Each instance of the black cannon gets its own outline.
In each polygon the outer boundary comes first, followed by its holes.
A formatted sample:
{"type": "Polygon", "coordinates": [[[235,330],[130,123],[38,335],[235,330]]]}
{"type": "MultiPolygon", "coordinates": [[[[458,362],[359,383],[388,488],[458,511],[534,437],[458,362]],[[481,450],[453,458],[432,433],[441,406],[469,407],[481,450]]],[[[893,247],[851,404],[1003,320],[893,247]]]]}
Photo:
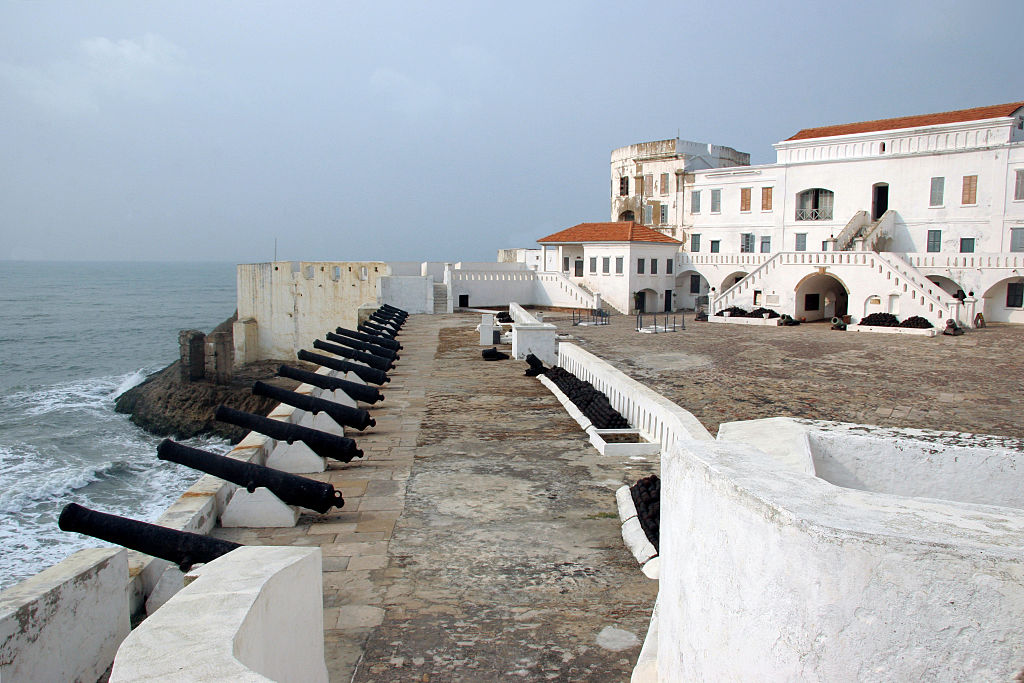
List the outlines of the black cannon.
{"type": "Polygon", "coordinates": [[[383,327],[392,329],[397,332],[403,326],[403,321],[393,319],[374,313],[369,316],[369,320],[375,322],[383,327]]]}
{"type": "Polygon", "coordinates": [[[314,348],[366,364],[374,368],[385,372],[389,370],[393,367],[393,361],[389,359],[335,344],[316,339],[313,343],[314,348]]]}
{"type": "Polygon", "coordinates": [[[252,394],[259,396],[263,396],[314,414],[324,412],[335,422],[340,425],[352,427],[361,431],[377,424],[365,409],[353,408],[349,406],[284,389],[257,380],[252,387],[252,394]]]}
{"type": "Polygon", "coordinates": [[[340,335],[367,342],[397,351],[403,348],[401,344],[395,340],[356,331],[341,327],[336,327],[335,332],[340,335]]]}
{"type": "Polygon", "coordinates": [[[161,460],[172,462],[205,472],[245,488],[251,493],[258,487],[265,487],[284,503],[314,510],[320,513],[326,513],[333,507],[342,508],[344,504],[342,493],[334,489],[333,485],[255,464],[181,445],[166,438],[157,448],[157,457],[161,460]]]}
{"type": "Polygon", "coordinates": [[[58,525],[61,530],[87,535],[174,563],[184,572],[189,570],[193,564],[207,563],[241,546],[237,543],[188,532],[180,531],[145,522],[92,510],[71,502],[63,508],[58,520],[58,525]]]}
{"type": "Polygon", "coordinates": [[[365,365],[350,362],[339,358],[329,357],[309,352],[305,350],[298,350],[297,359],[320,365],[341,372],[352,372],[365,382],[381,385],[391,381],[385,372],[365,365]]]}
{"type": "Polygon", "coordinates": [[[397,332],[384,327],[369,320],[359,325],[358,329],[368,334],[385,337],[389,339],[393,339],[397,336],[397,332]]]}
{"type": "Polygon", "coordinates": [[[346,462],[363,455],[362,451],[357,448],[354,440],[314,429],[260,416],[220,405],[215,412],[215,419],[263,434],[279,441],[284,441],[290,444],[300,440],[315,453],[320,456],[346,462]]]}
{"type": "Polygon", "coordinates": [[[336,334],[329,331],[326,335],[327,340],[357,350],[395,361],[401,359],[396,350],[390,349],[371,343],[336,334]]]}
{"type": "Polygon", "coordinates": [[[381,393],[375,388],[338,378],[306,371],[282,364],[277,371],[279,376],[286,377],[332,391],[341,390],[353,399],[371,404],[383,400],[381,393]]]}
{"type": "Polygon", "coordinates": [[[403,315],[408,316],[408,312],[404,310],[389,304],[381,304],[380,308],[386,309],[403,315]]]}

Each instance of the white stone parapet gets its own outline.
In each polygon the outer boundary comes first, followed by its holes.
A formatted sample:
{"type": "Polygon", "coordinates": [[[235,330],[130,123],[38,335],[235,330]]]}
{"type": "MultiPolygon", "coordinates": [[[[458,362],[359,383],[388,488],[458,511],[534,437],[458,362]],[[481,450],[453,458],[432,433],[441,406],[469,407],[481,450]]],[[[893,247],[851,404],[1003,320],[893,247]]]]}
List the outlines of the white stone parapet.
{"type": "Polygon", "coordinates": [[[237,549],[187,574],[185,587],[129,635],[118,650],[110,679],[112,683],[133,681],[267,681],[318,683],[328,680],[324,651],[321,562],[320,548],[248,546],[237,549]]]}

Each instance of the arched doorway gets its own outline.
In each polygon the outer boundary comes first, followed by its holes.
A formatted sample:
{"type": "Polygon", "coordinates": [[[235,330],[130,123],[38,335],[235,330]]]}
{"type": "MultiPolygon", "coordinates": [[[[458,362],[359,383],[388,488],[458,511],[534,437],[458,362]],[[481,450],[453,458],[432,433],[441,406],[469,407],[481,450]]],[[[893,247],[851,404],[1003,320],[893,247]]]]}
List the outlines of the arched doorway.
{"type": "Polygon", "coordinates": [[[635,213],[631,210],[625,210],[619,214],[618,221],[635,221],[635,213]]]}
{"type": "Polygon", "coordinates": [[[723,279],[719,289],[719,294],[725,291],[744,278],[749,274],[744,271],[737,271],[730,274],[723,279]]]}
{"type": "Polygon", "coordinates": [[[950,296],[956,296],[958,292],[965,292],[964,288],[957,282],[949,278],[938,275],[928,275],[927,279],[934,283],[950,296]]]}
{"type": "Polygon", "coordinates": [[[649,289],[644,289],[634,293],[634,310],[637,312],[642,312],[646,313],[659,311],[658,304],[658,294],[655,290],[649,289]]]}
{"type": "Polygon", "coordinates": [[[814,273],[807,276],[798,283],[795,289],[796,297],[794,317],[798,319],[804,318],[808,321],[821,320],[829,320],[833,317],[842,317],[848,313],[849,292],[845,285],[836,277],[825,273],[814,273]]]}
{"type": "Polygon", "coordinates": [[[705,277],[695,270],[689,270],[677,274],[675,280],[675,293],[674,297],[677,309],[696,310],[698,306],[707,307],[710,288],[710,283],[705,277]]]}
{"type": "Polygon", "coordinates": [[[991,286],[984,294],[983,303],[983,312],[987,322],[1001,322],[1024,323],[1024,277],[1014,276],[1000,281],[991,286]]]}

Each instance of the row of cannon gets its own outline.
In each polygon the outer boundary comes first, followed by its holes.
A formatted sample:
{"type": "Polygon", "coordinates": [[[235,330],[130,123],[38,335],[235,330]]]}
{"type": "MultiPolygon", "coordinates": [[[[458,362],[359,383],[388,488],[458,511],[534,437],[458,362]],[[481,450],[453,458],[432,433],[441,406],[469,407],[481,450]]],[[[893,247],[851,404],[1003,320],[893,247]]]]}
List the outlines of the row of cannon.
{"type": "MultiPolygon", "coordinates": [[[[395,338],[408,316],[406,311],[384,304],[354,331],[340,327],[325,336],[334,344],[314,340],[314,347],[335,354],[335,358],[300,350],[297,358],[340,372],[351,373],[367,384],[281,365],[276,374],[329,391],[342,391],[354,400],[371,405],[383,400],[380,390],[368,384],[381,386],[391,380],[386,374],[394,365],[402,346],[395,338]]],[[[238,547],[237,543],[92,510],[71,502],[63,508],[58,520],[59,529],[81,533],[172,562],[185,572],[194,564],[208,562],[238,547]]],[[[344,505],[343,494],[328,483],[191,447],[166,439],[157,448],[158,459],[183,465],[223,479],[251,492],[265,487],[284,504],[313,510],[322,514],[344,505]]],[[[353,439],[309,427],[260,416],[221,405],[214,411],[217,419],[289,444],[300,441],[318,456],[347,463],[363,454],[353,439]]],[[[377,424],[367,410],[281,388],[258,380],[252,387],[253,393],[316,415],[322,412],[341,427],[351,427],[361,432],[377,424]]]]}

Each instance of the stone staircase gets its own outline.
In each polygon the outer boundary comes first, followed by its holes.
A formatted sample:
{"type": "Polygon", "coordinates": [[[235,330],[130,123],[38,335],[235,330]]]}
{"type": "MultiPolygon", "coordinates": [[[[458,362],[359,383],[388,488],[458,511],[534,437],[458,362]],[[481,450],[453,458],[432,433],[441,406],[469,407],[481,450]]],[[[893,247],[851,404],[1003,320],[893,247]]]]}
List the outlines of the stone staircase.
{"type": "Polygon", "coordinates": [[[434,283],[433,287],[434,299],[434,314],[442,314],[447,313],[447,288],[445,284],[441,283],[434,283]]]}

